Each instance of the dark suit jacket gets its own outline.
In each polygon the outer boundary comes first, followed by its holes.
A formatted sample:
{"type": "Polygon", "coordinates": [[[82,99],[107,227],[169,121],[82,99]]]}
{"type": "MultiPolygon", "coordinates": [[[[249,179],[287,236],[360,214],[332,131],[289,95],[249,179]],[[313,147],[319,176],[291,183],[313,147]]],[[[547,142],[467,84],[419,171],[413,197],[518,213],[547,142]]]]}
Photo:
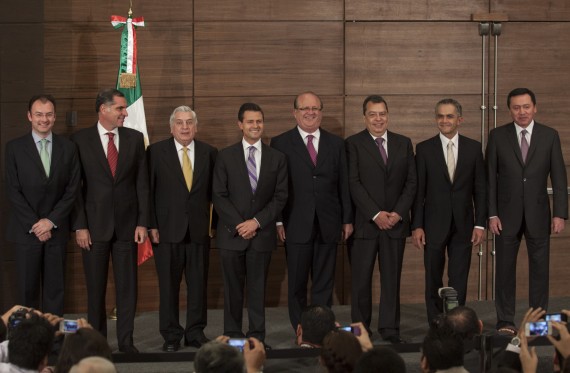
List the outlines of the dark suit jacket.
{"type": "Polygon", "coordinates": [[[218,223],[216,242],[217,246],[223,249],[234,250],[244,250],[249,247],[258,251],[270,251],[276,248],[276,220],[284,206],[287,199],[287,172],[285,155],[263,144],[259,177],[255,194],[252,193],[247,170],[242,141],[220,151],[215,164],[213,183],[213,202],[219,218],[218,223]],[[235,228],[239,224],[251,218],[256,218],[261,227],[254,238],[250,240],[246,240],[239,236],[235,228]]]}
{"type": "Polygon", "coordinates": [[[348,153],[350,190],[356,209],[354,238],[371,239],[378,236],[380,230],[372,219],[379,211],[396,212],[402,217],[402,221],[386,232],[392,238],[404,238],[410,235],[410,209],[414,200],[417,184],[416,171],[412,145],[410,139],[401,135],[388,131],[388,164],[384,164],[378,147],[369,133],[366,129],[346,139],[348,153]]]}
{"type": "Polygon", "coordinates": [[[305,243],[309,241],[312,235],[315,216],[317,216],[322,238],[326,243],[335,243],[341,239],[342,225],[352,223],[352,208],[348,183],[348,172],[345,149],[343,140],[321,128],[318,149],[317,163],[316,168],[312,162],[305,144],[296,127],[272,139],[271,146],[286,155],[289,172],[289,197],[283,211],[282,218],[286,232],[287,241],[294,243],[305,243]]]}
{"type": "Polygon", "coordinates": [[[34,224],[41,218],[47,218],[58,227],[52,230],[52,237],[49,241],[65,244],[69,237],[69,217],[79,190],[80,176],[80,170],[79,161],[75,145],[66,138],[53,134],[51,161],[49,179],[46,175],[35,143],[30,133],[7,143],[5,165],[7,194],[11,203],[10,218],[7,227],[7,239],[12,242],[27,244],[41,243],[34,234],[28,233],[34,224]]]}
{"type": "Polygon", "coordinates": [[[73,212],[73,230],[82,229],[89,229],[92,241],[106,242],[112,239],[114,231],[119,241],[133,241],[136,226],[148,227],[150,223],[149,212],[149,184],[143,135],[139,131],[119,126],[119,154],[115,178],[113,178],[96,125],[76,132],[71,138],[77,145],[81,161],[83,182],[82,189],[73,212]]]}
{"type": "Polygon", "coordinates": [[[457,163],[453,183],[450,179],[442,147],[442,142],[439,134],[434,137],[420,143],[416,147],[416,164],[418,179],[418,188],[412,214],[413,218],[412,229],[423,228],[426,234],[426,239],[433,243],[442,243],[448,235],[452,219],[457,230],[457,235],[464,241],[470,241],[474,225],[486,227],[486,192],[485,171],[481,143],[459,134],[457,163]]]}
{"type": "Polygon", "coordinates": [[[528,231],[530,237],[546,237],[550,234],[551,222],[551,215],[549,199],[547,192],[547,179],[549,175],[554,193],[553,198],[553,216],[568,219],[568,202],[566,170],[562,154],[561,145],[558,133],[553,129],[535,122],[531,138],[526,164],[523,163],[514,123],[510,123],[495,129],[490,132],[486,155],[488,176],[488,216],[498,216],[501,220],[504,235],[513,236],[518,232],[524,217],[528,231]]]}
{"type": "Polygon", "coordinates": [[[147,150],[149,165],[151,196],[151,228],[159,229],[160,241],[166,243],[178,243],[182,241],[189,230],[191,242],[203,244],[209,243],[209,223],[212,182],[212,174],[217,153],[215,148],[205,143],[194,140],[195,151],[192,188],[188,191],[177,152],[174,138],[172,137],[149,146],[147,150]]]}

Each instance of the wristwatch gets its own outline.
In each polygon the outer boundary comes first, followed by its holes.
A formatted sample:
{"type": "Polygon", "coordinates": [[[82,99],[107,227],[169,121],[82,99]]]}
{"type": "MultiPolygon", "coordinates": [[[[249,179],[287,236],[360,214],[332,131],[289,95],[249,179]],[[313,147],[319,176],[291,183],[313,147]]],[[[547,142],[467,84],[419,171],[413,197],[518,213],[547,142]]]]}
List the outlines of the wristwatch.
{"type": "Polygon", "coordinates": [[[515,336],[515,338],[514,336],[510,342],[510,344],[516,347],[520,347],[521,341],[519,337],[517,336],[515,336]]]}

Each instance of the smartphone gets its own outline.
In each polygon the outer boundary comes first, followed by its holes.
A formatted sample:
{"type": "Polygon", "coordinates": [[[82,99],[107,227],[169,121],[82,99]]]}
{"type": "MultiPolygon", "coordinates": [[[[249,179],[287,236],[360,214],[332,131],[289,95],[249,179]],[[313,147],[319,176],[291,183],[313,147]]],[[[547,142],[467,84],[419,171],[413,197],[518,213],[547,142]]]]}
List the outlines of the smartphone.
{"type": "Polygon", "coordinates": [[[530,322],[525,324],[525,336],[543,336],[552,335],[552,327],[550,321],[538,321],[536,322],[530,322]]]}
{"type": "Polygon", "coordinates": [[[243,352],[245,344],[250,342],[247,340],[249,339],[241,338],[231,338],[228,340],[228,344],[233,347],[237,348],[238,350],[243,352]]]}
{"type": "Polygon", "coordinates": [[[78,324],[77,320],[62,320],[60,323],[59,327],[59,331],[66,334],[75,333],[77,332],[78,328],[78,324]]]}
{"type": "Polygon", "coordinates": [[[567,322],[567,315],[563,313],[551,313],[545,315],[545,321],[552,321],[563,322],[567,322]]]}
{"type": "Polygon", "coordinates": [[[360,327],[356,326],[346,326],[342,327],[339,327],[339,330],[350,332],[356,336],[360,336],[361,334],[361,332],[360,327]]]}

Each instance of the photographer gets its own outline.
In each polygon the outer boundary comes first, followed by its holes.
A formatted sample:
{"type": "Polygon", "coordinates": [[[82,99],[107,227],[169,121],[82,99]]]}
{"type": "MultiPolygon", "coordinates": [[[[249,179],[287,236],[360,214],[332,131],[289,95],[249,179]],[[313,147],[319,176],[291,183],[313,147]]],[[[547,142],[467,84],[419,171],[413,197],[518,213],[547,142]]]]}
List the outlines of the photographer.
{"type": "Polygon", "coordinates": [[[228,345],[229,337],[225,336],[218,336],[215,341],[208,342],[201,347],[196,354],[194,361],[194,372],[199,373],[234,372],[240,372],[255,373],[262,372],[263,364],[266,360],[265,355],[265,349],[262,343],[255,338],[248,338],[249,343],[245,343],[243,350],[243,354],[236,348],[228,345]]]}

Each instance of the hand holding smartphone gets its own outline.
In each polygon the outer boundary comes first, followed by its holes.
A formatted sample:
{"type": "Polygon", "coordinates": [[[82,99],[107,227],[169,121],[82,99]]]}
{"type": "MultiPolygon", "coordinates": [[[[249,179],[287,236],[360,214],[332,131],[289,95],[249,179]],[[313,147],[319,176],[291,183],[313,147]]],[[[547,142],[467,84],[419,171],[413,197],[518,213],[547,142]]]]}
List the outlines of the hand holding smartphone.
{"type": "Polygon", "coordinates": [[[538,321],[534,322],[529,322],[525,324],[525,335],[529,337],[532,336],[543,336],[552,335],[553,329],[550,321],[538,321]]]}
{"type": "Polygon", "coordinates": [[[66,334],[76,333],[79,328],[77,320],[67,320],[65,319],[60,322],[59,329],[59,331],[66,334]]]}

